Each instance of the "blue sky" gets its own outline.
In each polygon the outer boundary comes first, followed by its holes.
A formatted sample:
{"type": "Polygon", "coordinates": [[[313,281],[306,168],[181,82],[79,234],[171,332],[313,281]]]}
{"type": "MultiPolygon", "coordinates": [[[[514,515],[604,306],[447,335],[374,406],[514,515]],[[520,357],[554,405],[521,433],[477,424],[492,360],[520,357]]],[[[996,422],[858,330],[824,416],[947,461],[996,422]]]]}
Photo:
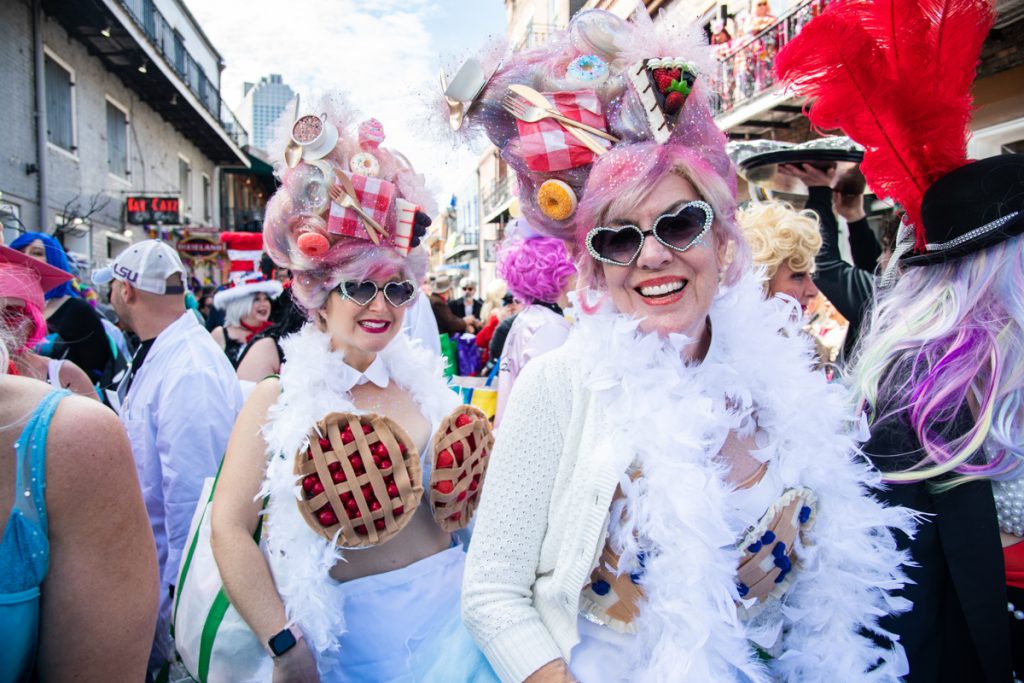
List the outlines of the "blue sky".
{"type": "Polygon", "coordinates": [[[282,74],[283,80],[304,96],[326,90],[342,90],[365,114],[382,120],[389,144],[405,153],[427,180],[439,201],[448,197],[474,168],[476,155],[466,150],[454,151],[436,141],[440,138],[425,123],[430,91],[435,90],[441,65],[476,51],[490,38],[505,36],[506,20],[503,0],[247,0],[243,3],[220,0],[185,0],[189,8],[228,65],[222,75],[221,91],[225,102],[234,108],[241,100],[243,81],[256,81],[272,72],[282,74]]]}

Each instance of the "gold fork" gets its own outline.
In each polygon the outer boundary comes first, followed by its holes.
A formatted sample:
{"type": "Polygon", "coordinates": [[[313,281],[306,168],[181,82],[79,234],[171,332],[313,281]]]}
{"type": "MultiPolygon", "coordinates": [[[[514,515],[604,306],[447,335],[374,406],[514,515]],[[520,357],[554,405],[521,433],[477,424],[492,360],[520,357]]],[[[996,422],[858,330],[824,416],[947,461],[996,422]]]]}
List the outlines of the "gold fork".
{"type": "Polygon", "coordinates": [[[559,121],[564,130],[571,134],[596,155],[600,155],[608,151],[589,135],[585,132],[576,128],[569,124],[548,113],[536,108],[542,115],[530,119],[524,118],[527,116],[526,107],[522,107],[514,98],[507,96],[503,102],[503,107],[513,116],[518,119],[528,122],[535,122],[544,118],[552,118],[559,121]]]}
{"type": "Polygon", "coordinates": [[[362,218],[368,235],[376,245],[380,244],[378,233],[382,236],[386,236],[386,233],[379,223],[362,208],[356,198],[355,190],[349,178],[344,173],[336,172],[335,175],[340,185],[332,185],[329,191],[329,195],[332,201],[344,208],[352,209],[362,218]]]}
{"type": "Polygon", "coordinates": [[[583,130],[613,143],[621,142],[618,138],[598,128],[593,127],[560,114],[557,110],[542,108],[531,103],[523,97],[509,91],[505,96],[503,103],[505,109],[521,120],[532,123],[545,118],[552,118],[560,122],[583,130]]]}

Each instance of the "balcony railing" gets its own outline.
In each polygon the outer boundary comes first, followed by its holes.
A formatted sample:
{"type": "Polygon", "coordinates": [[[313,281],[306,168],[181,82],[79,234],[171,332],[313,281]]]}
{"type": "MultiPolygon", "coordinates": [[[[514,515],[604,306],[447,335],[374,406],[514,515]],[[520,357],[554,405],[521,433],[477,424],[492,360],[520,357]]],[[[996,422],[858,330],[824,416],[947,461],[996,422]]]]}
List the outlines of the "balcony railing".
{"type": "Polygon", "coordinates": [[[531,21],[526,28],[525,34],[516,47],[516,51],[538,47],[545,43],[556,33],[560,30],[556,24],[536,23],[531,21]]]}
{"type": "Polygon", "coordinates": [[[775,55],[813,18],[822,12],[831,0],[805,0],[781,16],[772,24],[755,35],[746,35],[734,39],[727,43],[715,46],[719,54],[715,72],[711,78],[714,94],[712,98],[712,110],[715,115],[726,113],[770,90],[775,84],[773,69],[775,55]]]}
{"type": "Polygon", "coordinates": [[[245,129],[226,105],[222,102],[218,88],[205,74],[204,70],[186,49],[180,35],[173,28],[154,4],[153,0],[118,0],[171,68],[182,80],[210,114],[222,124],[227,133],[240,148],[248,145],[248,135],[245,129]]]}

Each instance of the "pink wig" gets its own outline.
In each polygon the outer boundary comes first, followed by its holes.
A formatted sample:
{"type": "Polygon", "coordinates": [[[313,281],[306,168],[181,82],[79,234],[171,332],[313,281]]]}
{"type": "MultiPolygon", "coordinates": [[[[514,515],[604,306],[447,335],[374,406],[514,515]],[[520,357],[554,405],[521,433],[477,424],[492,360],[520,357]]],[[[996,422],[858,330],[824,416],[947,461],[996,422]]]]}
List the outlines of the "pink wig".
{"type": "Polygon", "coordinates": [[[563,242],[559,239],[547,237],[532,237],[525,239],[512,239],[503,243],[498,259],[497,268],[500,276],[507,282],[508,290],[516,297],[525,303],[541,302],[554,303],[565,293],[570,279],[576,271],[563,242]]]}
{"type": "Polygon", "coordinates": [[[609,217],[628,215],[631,209],[643,203],[656,183],[666,175],[675,174],[689,182],[700,197],[711,205],[715,215],[712,230],[719,244],[728,245],[730,259],[725,273],[724,284],[734,284],[750,263],[749,249],[735,222],[735,179],[731,174],[723,176],[719,167],[723,159],[711,161],[689,144],[672,141],[664,145],[648,142],[614,148],[595,163],[588,179],[584,196],[577,211],[575,239],[577,249],[580,254],[579,267],[581,284],[600,289],[603,283],[600,265],[587,255],[585,243],[587,233],[593,228],[603,225],[609,217]]]}
{"type": "MultiPolygon", "coordinates": [[[[23,342],[25,349],[31,349],[44,340],[48,330],[43,310],[44,296],[38,273],[32,269],[15,264],[4,263],[0,265],[0,297],[19,299],[25,302],[21,311],[14,307],[5,307],[3,313],[3,323],[9,332],[18,337],[18,341],[23,342]],[[20,338],[23,333],[25,338],[20,338]]],[[[12,349],[12,353],[21,352],[22,348],[12,349]]]]}
{"type": "MultiPolygon", "coordinates": [[[[715,125],[708,104],[711,90],[705,79],[716,67],[702,31],[684,12],[669,12],[656,27],[646,11],[640,6],[628,22],[599,9],[576,14],[565,31],[555,34],[539,48],[507,54],[474,106],[466,129],[472,133],[482,128],[517,176],[520,203],[523,215],[539,233],[571,241],[582,226],[580,212],[562,221],[546,216],[537,204],[537,191],[546,180],[554,179],[566,183],[583,203],[595,191],[607,190],[607,183],[596,184],[587,178],[599,170],[610,152],[591,163],[553,171],[540,171],[529,168],[526,152],[537,146],[534,140],[524,149],[516,119],[502,106],[509,85],[523,84],[543,93],[592,91],[600,104],[609,132],[620,140],[615,149],[638,147],[650,153],[653,136],[644,106],[627,76],[627,70],[641,59],[659,57],[685,58],[699,75],[666,145],[691,148],[694,157],[703,161],[704,168],[730,180],[735,173],[725,151],[725,138],[715,125]],[[572,81],[566,69],[576,58],[599,55],[607,62],[609,77],[595,86],[572,81]]],[[[627,182],[617,177],[640,171],[623,166],[614,174],[617,182],[627,182]]],[[[633,183],[649,182],[658,176],[648,174],[633,183]]],[[[668,173],[668,164],[660,168],[668,173]]]]}
{"type": "MultiPolygon", "coordinates": [[[[337,143],[320,161],[302,161],[291,169],[283,163],[284,152],[292,122],[290,106],[277,126],[277,137],[269,146],[282,184],[267,205],[264,221],[264,247],[277,266],[290,269],[293,274],[293,293],[297,302],[308,311],[321,308],[330,293],[341,281],[398,277],[420,283],[427,269],[428,261],[423,249],[415,249],[407,256],[385,241],[378,245],[368,240],[329,233],[327,228],[331,204],[328,193],[334,177],[324,178],[324,163],[330,176],[349,171],[349,163],[353,156],[362,152],[371,153],[379,165],[378,177],[395,185],[398,197],[410,202],[429,215],[437,208],[425,186],[424,178],[415,172],[406,158],[399,152],[380,146],[384,132],[375,121],[378,137],[370,138],[363,133],[366,124],[341,95],[328,95],[321,98],[310,111],[324,112],[326,121],[337,128],[339,135],[337,143]],[[315,252],[299,248],[299,239],[308,233],[320,238],[324,249],[315,252]]],[[[394,202],[382,223],[384,228],[392,234],[397,220],[397,211],[394,202]]]]}

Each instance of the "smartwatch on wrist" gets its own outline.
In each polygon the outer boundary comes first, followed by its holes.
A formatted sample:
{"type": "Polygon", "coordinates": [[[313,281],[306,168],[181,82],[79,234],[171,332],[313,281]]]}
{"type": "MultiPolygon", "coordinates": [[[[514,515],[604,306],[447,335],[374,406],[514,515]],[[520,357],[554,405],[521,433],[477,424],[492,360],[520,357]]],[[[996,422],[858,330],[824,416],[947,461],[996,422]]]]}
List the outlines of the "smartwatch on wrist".
{"type": "Polygon", "coordinates": [[[282,630],[270,638],[267,642],[268,649],[273,657],[278,657],[284,654],[293,648],[302,636],[301,632],[293,625],[282,630]]]}

